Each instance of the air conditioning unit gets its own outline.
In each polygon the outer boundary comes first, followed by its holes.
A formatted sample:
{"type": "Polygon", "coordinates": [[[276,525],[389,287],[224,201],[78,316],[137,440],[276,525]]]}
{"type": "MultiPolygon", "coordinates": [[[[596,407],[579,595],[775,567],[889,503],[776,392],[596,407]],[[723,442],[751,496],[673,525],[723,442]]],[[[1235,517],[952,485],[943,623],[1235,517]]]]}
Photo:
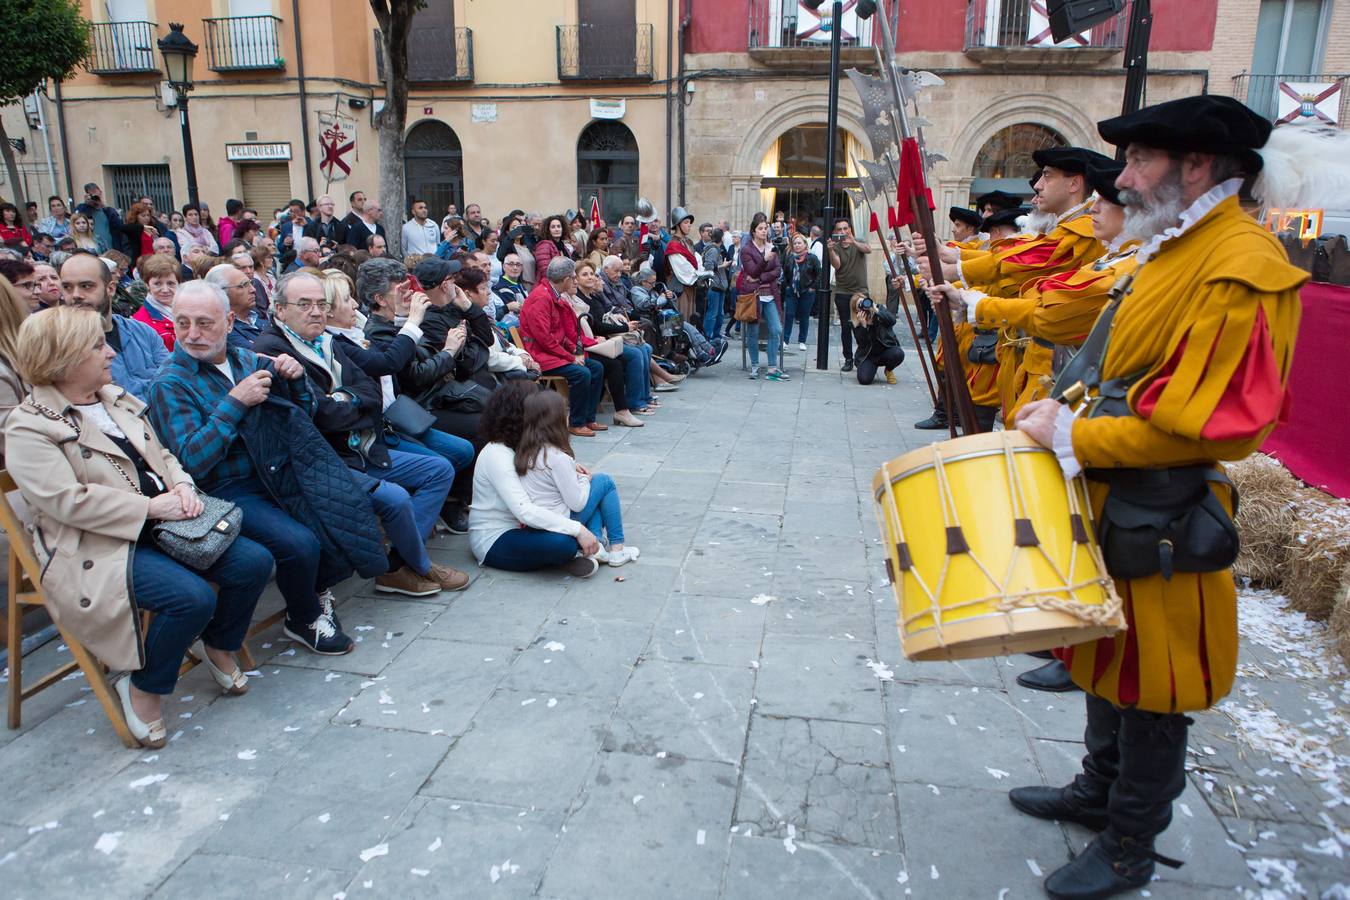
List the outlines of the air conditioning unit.
{"type": "Polygon", "coordinates": [[[177,99],[176,92],[167,80],[160,83],[161,95],[163,105],[167,107],[176,107],[177,103],[177,99]]]}

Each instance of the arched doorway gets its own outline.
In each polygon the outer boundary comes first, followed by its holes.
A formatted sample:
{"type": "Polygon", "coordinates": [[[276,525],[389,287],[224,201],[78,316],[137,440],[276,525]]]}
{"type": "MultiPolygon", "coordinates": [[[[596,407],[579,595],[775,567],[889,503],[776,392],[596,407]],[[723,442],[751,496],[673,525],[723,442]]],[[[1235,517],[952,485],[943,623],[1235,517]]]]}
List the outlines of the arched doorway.
{"type": "Polygon", "coordinates": [[[982,145],[976,156],[972,171],[971,199],[986,193],[997,190],[1029,198],[1032,193],[1028,179],[1038,170],[1032,155],[1037,150],[1065,145],[1069,142],[1057,131],[1047,126],[1031,123],[1017,123],[1000,129],[982,145]]]}
{"type": "Polygon", "coordinates": [[[463,164],[461,144],[453,129],[445,123],[437,121],[424,121],[415,126],[405,138],[405,208],[399,212],[400,220],[408,215],[408,207],[414,199],[426,200],[432,220],[438,221],[445,215],[450,203],[463,210],[463,164]]]}
{"type": "MultiPolygon", "coordinates": [[[[823,124],[803,124],[791,128],[782,134],[765,155],[761,168],[760,198],[763,211],[770,215],[782,210],[790,219],[815,223],[823,216],[825,204],[827,129],[823,124]]],[[[852,135],[843,128],[837,128],[835,136],[835,193],[832,205],[838,216],[852,216],[851,204],[844,189],[860,185],[852,166],[852,155],[857,153],[852,135]]]]}
{"type": "Polygon", "coordinates": [[[592,198],[598,198],[601,217],[611,226],[635,209],[638,194],[639,152],[636,139],[628,127],[618,121],[598,120],[592,122],[582,130],[577,142],[577,164],[578,208],[589,214],[592,198]]]}

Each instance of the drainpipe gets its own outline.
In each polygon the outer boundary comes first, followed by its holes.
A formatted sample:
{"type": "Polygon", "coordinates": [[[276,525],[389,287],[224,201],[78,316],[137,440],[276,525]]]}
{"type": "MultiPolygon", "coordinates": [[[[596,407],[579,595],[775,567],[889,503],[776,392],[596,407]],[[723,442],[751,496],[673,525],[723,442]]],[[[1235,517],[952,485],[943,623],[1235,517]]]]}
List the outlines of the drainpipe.
{"type": "Polygon", "coordinates": [[[67,197],[72,205],[72,211],[76,200],[73,190],[73,186],[64,106],[62,95],[61,81],[55,79],[54,84],[55,102],[65,184],[67,197]]]}
{"type": "Polygon", "coordinates": [[[674,0],[667,0],[667,16],[666,20],[667,34],[666,112],[666,178],[665,209],[668,217],[672,208],[673,192],[673,145],[672,106],[674,38],[674,0]]]}
{"type": "Polygon", "coordinates": [[[305,171],[305,177],[307,192],[306,199],[312,202],[315,198],[312,170],[312,153],[306,91],[306,78],[303,54],[299,0],[292,0],[292,14],[296,59],[305,171]]]}
{"type": "Polygon", "coordinates": [[[680,25],[678,51],[679,65],[679,78],[676,84],[675,97],[678,115],[679,165],[679,189],[678,194],[680,206],[686,204],[686,104],[684,75],[686,71],[684,51],[685,35],[691,21],[694,0],[685,0],[686,6],[685,15],[680,25]]]}
{"type": "Polygon", "coordinates": [[[42,134],[44,151],[50,186],[50,193],[54,195],[58,192],[49,134],[49,126],[46,120],[44,108],[44,99],[40,89],[35,88],[32,95],[38,112],[39,128],[42,134]]]}

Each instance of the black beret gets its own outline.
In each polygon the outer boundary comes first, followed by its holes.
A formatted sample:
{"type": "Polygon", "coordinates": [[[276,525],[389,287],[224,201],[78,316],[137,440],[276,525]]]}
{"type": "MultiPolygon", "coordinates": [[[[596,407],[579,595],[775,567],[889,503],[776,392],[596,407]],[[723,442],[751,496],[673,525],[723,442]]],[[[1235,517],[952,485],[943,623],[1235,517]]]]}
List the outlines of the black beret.
{"type": "Polygon", "coordinates": [[[1095,151],[1079,147],[1058,147],[1038,150],[1033,153],[1033,159],[1039,167],[1051,167],[1069,174],[1085,174],[1091,165],[1109,161],[1109,157],[1095,151]]]}
{"type": "Polygon", "coordinates": [[[1098,130],[1103,139],[1117,147],[1136,142],[1157,149],[1178,152],[1196,152],[1237,156],[1243,163],[1249,175],[1259,172],[1263,161],[1255,151],[1264,146],[1273,128],[1271,123],[1234,98],[1216,95],[1201,95],[1166,102],[1144,108],[1132,113],[1104,120],[1098,123],[1098,130]]]}
{"type": "Polygon", "coordinates": [[[417,264],[412,273],[425,289],[433,289],[440,286],[447,279],[461,270],[462,264],[457,261],[450,261],[432,256],[422,260],[417,264]]]}
{"type": "Polygon", "coordinates": [[[965,207],[950,207],[949,216],[950,221],[955,222],[960,221],[978,229],[981,221],[980,213],[965,207]]]}
{"type": "Polygon", "coordinates": [[[975,203],[977,209],[982,208],[986,205],[991,205],[998,209],[1012,209],[1021,206],[1022,201],[1020,197],[998,190],[978,196],[975,203]]]}
{"type": "Polygon", "coordinates": [[[1031,210],[1024,208],[999,210],[984,219],[982,230],[988,232],[992,227],[1001,226],[1008,226],[1017,227],[1017,219],[1029,214],[1031,210]]]}
{"type": "Polygon", "coordinates": [[[1089,186],[1101,197],[1107,201],[1118,206],[1123,205],[1114,183],[1124,168],[1124,164],[1113,160],[1108,163],[1103,163],[1091,166],[1088,171],[1087,178],[1089,186]]]}

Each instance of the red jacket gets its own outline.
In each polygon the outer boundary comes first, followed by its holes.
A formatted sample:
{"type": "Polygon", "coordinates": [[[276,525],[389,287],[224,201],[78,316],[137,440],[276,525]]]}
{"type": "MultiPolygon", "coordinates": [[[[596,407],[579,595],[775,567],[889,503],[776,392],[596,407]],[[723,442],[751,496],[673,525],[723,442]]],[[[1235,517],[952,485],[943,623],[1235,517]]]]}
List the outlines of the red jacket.
{"type": "Polygon", "coordinates": [[[570,304],[555,291],[551,283],[541,276],[540,280],[528,295],[520,312],[520,330],[525,348],[545,371],[575,363],[580,333],[576,315],[570,304]]]}
{"type": "Polygon", "coordinates": [[[162,317],[146,302],[133,314],[132,318],[148,325],[157,333],[164,342],[168,350],[173,352],[175,343],[175,333],[173,321],[166,317],[162,317]]]}

